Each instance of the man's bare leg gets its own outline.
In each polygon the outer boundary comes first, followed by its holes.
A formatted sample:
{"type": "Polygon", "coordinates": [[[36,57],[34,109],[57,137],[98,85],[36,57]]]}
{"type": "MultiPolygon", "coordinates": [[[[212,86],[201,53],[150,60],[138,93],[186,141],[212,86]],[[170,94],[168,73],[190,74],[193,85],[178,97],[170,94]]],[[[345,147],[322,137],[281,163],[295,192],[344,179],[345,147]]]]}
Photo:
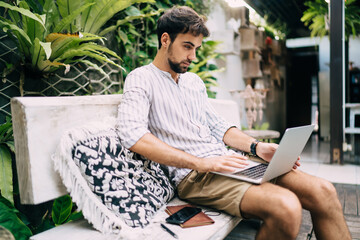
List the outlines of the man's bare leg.
{"type": "Polygon", "coordinates": [[[299,199],[303,208],[304,208],[310,211],[312,218],[315,232],[317,239],[351,239],[351,237],[345,220],[343,215],[343,211],[334,186],[329,182],[323,179],[312,176],[301,171],[295,170],[277,179],[277,184],[286,188],[295,193],[299,199]]]}
{"type": "Polygon", "coordinates": [[[290,239],[295,239],[300,229],[302,209],[301,204],[296,195],[290,191],[279,186],[270,183],[266,183],[256,186],[256,185],[249,188],[242,199],[240,208],[243,216],[247,218],[261,218],[264,222],[257,234],[256,239],[274,239],[278,240],[283,239],[289,240],[290,239]]]}

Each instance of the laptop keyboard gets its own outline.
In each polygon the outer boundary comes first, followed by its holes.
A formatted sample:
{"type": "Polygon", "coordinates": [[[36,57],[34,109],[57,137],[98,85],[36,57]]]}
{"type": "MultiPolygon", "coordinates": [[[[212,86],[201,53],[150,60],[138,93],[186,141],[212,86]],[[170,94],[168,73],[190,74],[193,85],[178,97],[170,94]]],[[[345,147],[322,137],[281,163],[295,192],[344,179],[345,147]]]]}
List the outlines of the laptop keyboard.
{"type": "Polygon", "coordinates": [[[264,173],[265,172],[268,165],[266,164],[260,164],[255,166],[239,172],[235,173],[234,174],[234,175],[241,176],[245,176],[249,178],[255,179],[259,179],[259,178],[263,177],[264,173]]]}

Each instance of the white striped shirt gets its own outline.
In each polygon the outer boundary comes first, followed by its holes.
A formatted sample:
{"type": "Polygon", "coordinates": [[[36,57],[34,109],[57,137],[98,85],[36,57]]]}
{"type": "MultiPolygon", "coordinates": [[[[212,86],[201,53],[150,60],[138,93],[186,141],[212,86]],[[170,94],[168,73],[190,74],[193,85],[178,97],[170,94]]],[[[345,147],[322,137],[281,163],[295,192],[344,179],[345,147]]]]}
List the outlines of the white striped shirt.
{"type": "MultiPolygon", "coordinates": [[[[210,104],[207,97],[206,88],[203,82],[196,74],[188,72],[179,76],[178,84],[174,81],[170,74],[159,69],[153,63],[133,70],[127,77],[125,83],[123,97],[118,109],[118,128],[122,144],[127,148],[131,147],[145,134],[149,132],[164,142],[173,147],[202,158],[213,156],[230,154],[228,150],[225,146],[222,140],[225,133],[232,125],[226,122],[223,118],[218,115],[210,104]]],[[[192,170],[172,167],[168,167],[170,178],[176,185],[192,170]]]]}

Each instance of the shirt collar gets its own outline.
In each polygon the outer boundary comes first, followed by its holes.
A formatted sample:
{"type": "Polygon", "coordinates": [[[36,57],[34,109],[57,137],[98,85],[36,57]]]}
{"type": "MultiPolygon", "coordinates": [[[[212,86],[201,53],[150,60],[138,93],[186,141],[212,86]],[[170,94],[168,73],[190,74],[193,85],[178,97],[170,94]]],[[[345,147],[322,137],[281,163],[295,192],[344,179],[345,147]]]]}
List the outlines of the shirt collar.
{"type": "MultiPolygon", "coordinates": [[[[176,83],[169,72],[164,71],[155,66],[153,63],[150,63],[150,66],[163,74],[175,84],[176,84],[176,83]]],[[[182,74],[180,72],[178,79],[178,84],[180,83],[182,74]]]]}

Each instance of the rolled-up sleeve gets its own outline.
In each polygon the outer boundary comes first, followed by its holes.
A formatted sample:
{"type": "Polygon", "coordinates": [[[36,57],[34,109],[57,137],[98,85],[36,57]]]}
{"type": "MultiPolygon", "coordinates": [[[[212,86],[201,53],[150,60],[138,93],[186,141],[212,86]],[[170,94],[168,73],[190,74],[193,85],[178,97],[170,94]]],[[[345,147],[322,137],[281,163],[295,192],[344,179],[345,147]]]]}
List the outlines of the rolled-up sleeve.
{"type": "Polygon", "coordinates": [[[223,141],[223,138],[226,132],[229,128],[234,127],[234,125],[233,125],[228,122],[222,117],[217,113],[209,101],[207,100],[205,105],[206,111],[207,122],[211,132],[211,135],[215,137],[218,141],[223,141]]]}
{"type": "Polygon", "coordinates": [[[123,145],[127,148],[131,148],[141,137],[150,132],[148,128],[148,117],[150,105],[150,87],[146,80],[142,76],[136,72],[131,72],[127,77],[125,83],[124,89],[124,93],[120,104],[118,108],[117,129],[123,145]]]}

